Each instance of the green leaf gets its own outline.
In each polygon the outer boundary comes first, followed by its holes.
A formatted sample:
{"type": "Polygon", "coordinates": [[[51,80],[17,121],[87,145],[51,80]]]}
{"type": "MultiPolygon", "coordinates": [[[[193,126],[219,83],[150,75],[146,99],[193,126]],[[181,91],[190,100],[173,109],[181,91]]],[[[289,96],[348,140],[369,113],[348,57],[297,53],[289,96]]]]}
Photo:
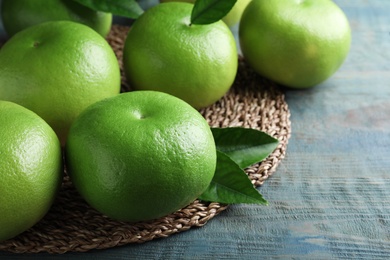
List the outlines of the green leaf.
{"type": "Polygon", "coordinates": [[[221,19],[228,14],[228,13],[233,7],[237,0],[196,0],[193,7],[191,17],[191,24],[210,24],[216,22],[221,19]]]}
{"type": "Polygon", "coordinates": [[[249,203],[254,204],[267,204],[267,202],[253,185],[244,171],[227,155],[221,152],[217,151],[217,165],[215,174],[208,188],[199,198],[200,199],[205,201],[216,202],[227,204],[249,203]]]}
{"type": "Polygon", "coordinates": [[[73,0],[94,10],[99,11],[110,13],[120,16],[136,19],[144,12],[143,10],[135,0],[73,0]]]}
{"type": "Polygon", "coordinates": [[[247,167],[263,160],[277,148],[279,142],[278,140],[263,132],[258,130],[239,127],[232,127],[228,128],[211,128],[215,141],[218,150],[225,153],[243,169],[247,167]]]}

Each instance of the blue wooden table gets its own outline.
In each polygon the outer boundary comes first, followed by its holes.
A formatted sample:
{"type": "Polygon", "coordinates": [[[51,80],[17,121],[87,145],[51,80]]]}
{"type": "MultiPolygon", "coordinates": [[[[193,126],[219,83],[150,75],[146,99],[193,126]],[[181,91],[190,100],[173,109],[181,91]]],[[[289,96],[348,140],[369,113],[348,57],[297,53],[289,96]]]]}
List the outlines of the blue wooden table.
{"type": "Polygon", "coordinates": [[[11,259],[208,259],[390,259],[390,0],[334,0],[348,16],[352,29],[353,38],[351,51],[345,63],[333,77],[317,87],[307,90],[286,90],[286,98],[291,111],[292,133],[286,156],[274,174],[260,189],[269,202],[269,206],[243,205],[232,206],[201,228],[197,228],[165,238],[138,245],[130,245],[116,248],[85,253],[72,253],[56,256],[44,254],[32,255],[17,255],[0,252],[0,258],[11,259]]]}

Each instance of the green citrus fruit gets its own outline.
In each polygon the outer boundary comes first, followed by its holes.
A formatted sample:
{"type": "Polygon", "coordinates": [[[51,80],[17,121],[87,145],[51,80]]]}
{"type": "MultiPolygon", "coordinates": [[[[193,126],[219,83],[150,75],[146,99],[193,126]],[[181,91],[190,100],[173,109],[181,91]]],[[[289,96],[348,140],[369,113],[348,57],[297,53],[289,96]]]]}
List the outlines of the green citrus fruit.
{"type": "Polygon", "coordinates": [[[56,196],[62,180],[62,162],[61,147],[57,136],[47,123],[37,115],[31,111],[14,103],[4,101],[0,101],[0,124],[1,128],[0,159],[0,241],[6,240],[14,237],[36,224],[48,211],[52,204],[56,196]]]}
{"type": "Polygon", "coordinates": [[[350,49],[351,31],[347,18],[341,9],[331,0],[294,0],[262,1],[254,0],[248,6],[242,16],[239,29],[239,39],[242,52],[247,61],[258,73],[283,85],[295,88],[306,88],[314,86],[322,82],[335,73],[344,61],[350,49]]]}
{"type": "Polygon", "coordinates": [[[173,96],[158,91],[135,91],[118,95],[96,103],[85,110],[72,125],[66,147],[66,161],[71,179],[78,191],[92,207],[114,219],[133,222],[154,219],[167,215],[189,204],[199,196],[209,185],[213,177],[216,165],[216,150],[214,140],[210,128],[205,120],[198,111],[185,102],[173,96]]]}
{"type": "MultiPolygon", "coordinates": [[[[237,1],[234,6],[226,16],[222,19],[229,27],[233,26],[239,22],[242,14],[248,4],[251,0],[237,0],[237,1]]],[[[184,2],[193,3],[196,1],[194,0],[160,0],[161,3],[170,2],[184,2]]]]}
{"type": "Polygon", "coordinates": [[[82,5],[74,1],[64,0],[13,0],[2,0],[1,13],[4,27],[9,36],[11,36],[24,29],[33,25],[49,21],[67,20],[84,24],[92,28],[104,37],[107,35],[111,28],[112,20],[112,14],[96,11],[82,5]]]}
{"type": "Polygon", "coordinates": [[[188,3],[173,2],[157,5],[149,9],[137,19],[127,37],[124,48],[124,71],[129,82],[135,89],[146,90],[155,90],[165,92],[180,98],[197,108],[209,106],[221,98],[229,89],[234,81],[237,70],[238,58],[235,40],[229,28],[221,21],[207,25],[200,25],[190,24],[190,18],[193,5],[188,3]]]}
{"type": "Polygon", "coordinates": [[[103,37],[87,26],[77,23],[66,21],[53,21],[44,23],[30,27],[13,36],[0,50],[0,100],[8,100],[19,104],[33,111],[47,121],[64,144],[69,127],[79,113],[91,104],[104,98],[119,94],[120,88],[120,73],[118,61],[112,49],[103,37]]]}

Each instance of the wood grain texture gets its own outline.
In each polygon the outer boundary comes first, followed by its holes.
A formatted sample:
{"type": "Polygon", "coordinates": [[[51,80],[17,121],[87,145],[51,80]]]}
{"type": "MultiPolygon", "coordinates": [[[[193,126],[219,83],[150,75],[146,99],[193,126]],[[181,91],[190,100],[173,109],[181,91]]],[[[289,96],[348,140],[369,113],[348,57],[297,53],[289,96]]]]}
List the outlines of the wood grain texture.
{"type": "Polygon", "coordinates": [[[54,258],[77,259],[390,259],[390,0],[334,0],[346,13],[351,23],[353,35],[351,52],[342,68],[330,79],[313,89],[302,91],[286,90],[286,98],[291,110],[292,134],[286,156],[275,173],[260,189],[265,198],[269,201],[270,206],[240,205],[232,206],[203,227],[194,229],[166,238],[139,245],[133,245],[82,254],[68,254],[56,257],[44,254],[23,256],[0,252],[0,259],[50,259],[54,258]]]}

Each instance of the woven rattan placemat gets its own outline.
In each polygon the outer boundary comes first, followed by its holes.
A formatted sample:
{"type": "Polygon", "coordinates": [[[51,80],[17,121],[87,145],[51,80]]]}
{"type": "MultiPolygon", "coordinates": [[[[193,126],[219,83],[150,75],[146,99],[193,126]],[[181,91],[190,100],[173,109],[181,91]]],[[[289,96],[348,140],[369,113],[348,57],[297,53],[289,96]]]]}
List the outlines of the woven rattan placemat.
{"type": "MultiPolygon", "coordinates": [[[[39,252],[64,253],[72,251],[83,252],[94,249],[104,249],[132,243],[142,243],[153,239],[167,237],[173,234],[204,225],[228,206],[217,203],[205,203],[197,200],[186,207],[168,216],[150,222],[128,223],[116,221],[104,216],[88,206],[73,187],[68,177],[66,175],[58,197],[48,214],[37,224],[29,230],[14,238],[0,243],[0,250],[21,253],[35,253],[39,252]]],[[[280,144],[270,156],[260,163],[245,170],[255,186],[259,186],[273,173],[280,162],[284,157],[291,130],[289,118],[290,114],[283,94],[275,84],[256,75],[246,64],[244,60],[240,59],[238,74],[234,84],[229,92],[217,103],[200,111],[212,127],[221,127],[238,126],[262,130],[279,139],[280,144]]],[[[119,63],[121,62],[123,43],[129,28],[114,25],[108,39],[118,57],[119,63]]],[[[122,91],[127,91],[131,89],[122,76],[122,91]]]]}

